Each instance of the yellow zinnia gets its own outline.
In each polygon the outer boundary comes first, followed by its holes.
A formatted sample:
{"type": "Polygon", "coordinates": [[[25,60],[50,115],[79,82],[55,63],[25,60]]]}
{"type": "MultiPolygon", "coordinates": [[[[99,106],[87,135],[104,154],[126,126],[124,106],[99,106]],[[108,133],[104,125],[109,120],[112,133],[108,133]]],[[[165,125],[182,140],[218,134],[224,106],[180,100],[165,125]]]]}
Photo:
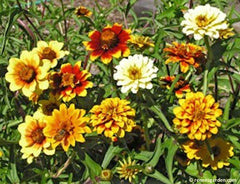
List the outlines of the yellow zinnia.
{"type": "Polygon", "coordinates": [[[109,98],[104,100],[103,100],[100,105],[95,105],[90,111],[92,114],[90,118],[91,118],[91,123],[94,128],[94,131],[97,131],[98,134],[102,134],[104,132],[105,137],[110,137],[114,141],[118,140],[117,139],[116,137],[124,137],[125,135],[125,131],[127,132],[131,132],[133,127],[135,126],[135,121],[134,123],[133,118],[135,115],[135,110],[131,108],[128,104],[131,103],[126,100],[122,100],[118,98],[109,98]]]}
{"type": "Polygon", "coordinates": [[[54,95],[51,93],[50,92],[49,99],[47,100],[40,100],[39,103],[41,108],[40,109],[44,115],[51,116],[54,109],[59,109],[60,103],[59,97],[58,95],[54,95]]]}
{"type": "Polygon", "coordinates": [[[219,104],[215,102],[214,98],[210,95],[204,96],[205,95],[201,92],[193,93],[191,92],[186,94],[186,99],[180,99],[179,102],[180,106],[174,108],[173,111],[176,117],[173,121],[177,128],[180,132],[182,134],[187,134],[190,139],[205,140],[206,138],[210,138],[212,134],[217,134],[218,130],[218,127],[222,126],[221,125],[221,124],[217,119],[222,113],[222,109],[219,109],[219,104]]]}
{"type": "Polygon", "coordinates": [[[21,139],[20,139],[19,143],[22,148],[21,151],[23,154],[22,158],[27,160],[28,163],[31,163],[34,157],[38,157],[40,154],[42,150],[45,154],[50,155],[54,154],[55,150],[52,148],[50,143],[48,139],[43,133],[43,129],[46,127],[46,123],[42,114],[38,112],[36,112],[33,117],[27,115],[25,119],[25,122],[19,125],[18,129],[21,135],[21,139]]]}
{"type": "Polygon", "coordinates": [[[64,51],[62,50],[63,44],[62,42],[55,41],[51,41],[48,43],[44,41],[38,41],[37,46],[37,48],[34,48],[33,51],[34,52],[38,54],[40,58],[43,63],[47,61],[50,61],[51,68],[55,67],[57,64],[58,59],[60,59],[64,57],[64,56],[69,54],[69,52],[68,51],[64,51]]]}
{"type": "Polygon", "coordinates": [[[47,73],[50,67],[48,63],[44,63],[44,65],[40,66],[40,59],[38,55],[32,52],[24,51],[21,54],[20,59],[16,58],[11,58],[9,61],[9,65],[7,69],[8,71],[5,76],[6,80],[11,83],[10,84],[10,90],[12,91],[16,91],[21,89],[24,95],[28,97],[30,97],[33,93],[38,88],[43,90],[48,88],[49,84],[46,78],[47,77],[47,73]]]}
{"type": "Polygon", "coordinates": [[[61,144],[64,151],[68,151],[70,145],[75,146],[75,142],[85,142],[85,138],[83,136],[84,133],[91,133],[91,129],[87,126],[89,119],[88,117],[84,117],[85,113],[85,110],[81,109],[75,109],[75,105],[73,104],[72,103],[68,109],[65,104],[61,104],[59,110],[55,109],[52,113],[52,116],[48,116],[46,117],[47,125],[43,132],[48,138],[50,138],[54,148],[55,148],[60,144],[61,144]]]}
{"type": "Polygon", "coordinates": [[[136,35],[131,35],[129,42],[135,46],[135,47],[142,48],[150,47],[154,47],[154,43],[150,40],[150,38],[146,36],[136,35]]]}

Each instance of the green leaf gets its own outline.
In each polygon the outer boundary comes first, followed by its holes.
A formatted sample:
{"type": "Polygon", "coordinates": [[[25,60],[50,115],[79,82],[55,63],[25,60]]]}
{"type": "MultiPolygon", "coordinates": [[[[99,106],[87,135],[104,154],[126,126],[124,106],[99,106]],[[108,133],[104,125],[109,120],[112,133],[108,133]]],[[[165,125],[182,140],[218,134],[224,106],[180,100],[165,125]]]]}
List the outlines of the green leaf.
{"type": "Polygon", "coordinates": [[[147,162],[153,157],[154,152],[146,151],[142,151],[139,153],[135,153],[134,155],[134,159],[141,160],[147,162]]]}
{"type": "Polygon", "coordinates": [[[155,167],[159,161],[160,156],[163,154],[164,150],[161,144],[161,140],[159,136],[156,141],[155,149],[154,152],[153,156],[149,162],[147,164],[153,167],[155,167]]]}
{"type": "Polygon", "coordinates": [[[228,120],[229,118],[229,114],[231,102],[232,102],[233,98],[234,97],[230,96],[227,101],[225,105],[223,116],[224,121],[225,120],[228,120]]]}
{"type": "Polygon", "coordinates": [[[155,170],[156,171],[152,174],[148,174],[144,173],[148,176],[154,178],[164,183],[165,184],[173,184],[169,179],[159,172],[155,170]]]}

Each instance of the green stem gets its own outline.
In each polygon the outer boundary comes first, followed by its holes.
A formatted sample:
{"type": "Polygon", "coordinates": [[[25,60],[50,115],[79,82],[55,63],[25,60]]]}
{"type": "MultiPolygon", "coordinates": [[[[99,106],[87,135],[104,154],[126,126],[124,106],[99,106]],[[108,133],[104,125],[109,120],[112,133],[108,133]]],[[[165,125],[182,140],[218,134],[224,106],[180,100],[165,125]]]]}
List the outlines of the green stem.
{"type": "Polygon", "coordinates": [[[63,0],[60,0],[62,9],[62,12],[64,20],[64,39],[66,46],[67,44],[67,34],[68,32],[67,27],[67,23],[65,13],[63,0]]]}
{"type": "Polygon", "coordinates": [[[143,123],[144,135],[146,140],[146,144],[147,150],[150,150],[150,145],[151,141],[149,137],[148,126],[148,120],[146,116],[146,114],[149,114],[146,112],[142,114],[143,118],[143,123]]]}

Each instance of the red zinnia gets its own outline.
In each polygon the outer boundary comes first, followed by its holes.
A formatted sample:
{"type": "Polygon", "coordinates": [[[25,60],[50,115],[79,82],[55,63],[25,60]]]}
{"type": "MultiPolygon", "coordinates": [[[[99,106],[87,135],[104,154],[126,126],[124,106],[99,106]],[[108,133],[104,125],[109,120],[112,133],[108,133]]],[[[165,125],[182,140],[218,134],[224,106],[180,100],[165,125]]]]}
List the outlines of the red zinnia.
{"type": "Polygon", "coordinates": [[[120,25],[116,23],[111,27],[111,26],[104,27],[101,32],[99,31],[93,31],[89,33],[89,38],[90,36],[91,41],[87,42],[83,42],[87,50],[92,51],[90,57],[90,58],[93,62],[95,60],[99,57],[101,57],[101,61],[106,64],[110,63],[112,59],[112,57],[118,58],[121,56],[126,57],[130,54],[130,50],[127,46],[127,42],[130,38],[130,30],[123,30],[121,25],[120,25]]]}

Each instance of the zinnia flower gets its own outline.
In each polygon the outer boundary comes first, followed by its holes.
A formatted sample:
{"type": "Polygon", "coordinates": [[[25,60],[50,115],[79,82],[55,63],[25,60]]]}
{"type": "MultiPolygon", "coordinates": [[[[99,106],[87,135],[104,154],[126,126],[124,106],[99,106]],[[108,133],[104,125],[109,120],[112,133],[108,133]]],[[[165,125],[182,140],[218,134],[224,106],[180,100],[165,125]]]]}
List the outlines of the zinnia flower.
{"type": "Polygon", "coordinates": [[[50,61],[50,64],[52,68],[56,66],[59,59],[63,58],[64,56],[70,54],[68,53],[70,52],[61,50],[63,46],[63,43],[56,41],[51,41],[48,43],[44,41],[38,41],[37,46],[37,48],[34,48],[33,51],[34,52],[38,54],[40,58],[43,62],[50,61]]]}
{"type": "Polygon", "coordinates": [[[206,35],[210,37],[211,38],[218,39],[219,37],[219,30],[226,29],[228,28],[228,24],[225,20],[226,18],[226,14],[221,11],[217,8],[216,7],[212,7],[208,4],[204,5],[200,5],[193,9],[189,9],[188,12],[184,14],[184,19],[181,23],[181,27],[182,25],[184,27],[182,31],[187,35],[193,34],[195,40],[199,40],[203,38],[206,35]]]}
{"type": "Polygon", "coordinates": [[[146,36],[136,35],[131,35],[129,42],[135,46],[135,47],[139,48],[154,47],[154,43],[150,40],[150,38],[146,36]]]}
{"type": "Polygon", "coordinates": [[[75,97],[76,95],[79,96],[83,96],[83,97],[87,95],[87,88],[91,88],[93,85],[93,83],[87,80],[91,75],[87,70],[80,70],[81,66],[81,62],[77,62],[73,67],[70,63],[64,64],[61,67],[61,71],[57,73],[55,71],[50,77],[50,83],[54,90],[54,93],[60,94],[60,97],[63,97],[63,101],[69,101],[75,97]]]}
{"type": "Polygon", "coordinates": [[[12,91],[16,91],[21,89],[24,95],[28,97],[31,96],[34,91],[38,88],[43,90],[48,88],[49,84],[46,78],[47,77],[47,73],[50,67],[48,63],[43,64],[45,65],[40,66],[40,60],[38,55],[32,52],[24,51],[21,54],[20,59],[16,58],[11,58],[9,61],[9,65],[7,69],[8,71],[5,76],[6,80],[11,83],[10,84],[10,90],[12,91]]]}
{"type": "Polygon", "coordinates": [[[222,109],[219,109],[219,104],[215,102],[214,98],[210,95],[204,96],[203,92],[199,92],[195,93],[191,92],[186,94],[186,99],[180,99],[179,102],[180,106],[174,108],[173,111],[176,117],[173,121],[177,128],[181,134],[187,134],[190,139],[205,140],[206,138],[210,138],[213,134],[217,134],[218,130],[218,127],[222,126],[221,125],[221,124],[217,119],[222,113],[222,109]]]}
{"type": "Polygon", "coordinates": [[[187,155],[188,158],[192,160],[193,159],[200,159],[200,156],[198,154],[200,150],[205,149],[205,145],[206,146],[204,142],[197,141],[193,140],[189,140],[189,141],[184,142],[182,145],[184,151],[187,155]]]}
{"type": "Polygon", "coordinates": [[[228,159],[234,155],[233,151],[233,147],[230,143],[226,141],[221,138],[217,138],[213,139],[210,139],[209,142],[210,147],[212,151],[214,157],[213,160],[212,160],[210,152],[207,150],[207,146],[199,151],[198,154],[200,158],[202,161],[202,165],[203,167],[207,167],[209,166],[214,170],[220,169],[226,166],[230,165],[230,162],[229,164],[228,159]]]}
{"type": "Polygon", "coordinates": [[[137,166],[136,161],[137,160],[133,160],[133,162],[129,156],[128,159],[124,159],[121,161],[119,161],[120,166],[115,169],[117,169],[117,173],[119,173],[119,177],[122,178],[126,179],[124,180],[129,180],[130,184],[134,178],[135,180],[136,175],[142,170],[140,170],[136,168],[132,168],[132,167],[137,166]]]}
{"type": "Polygon", "coordinates": [[[75,142],[85,142],[85,138],[83,136],[84,133],[91,133],[91,129],[87,126],[89,119],[88,117],[84,117],[85,113],[85,110],[81,109],[75,109],[75,105],[73,104],[72,103],[68,109],[65,104],[61,104],[59,110],[55,109],[52,113],[52,116],[49,116],[45,117],[47,124],[43,131],[44,135],[50,139],[52,143],[52,145],[55,149],[60,143],[64,151],[68,151],[70,145],[75,146],[75,142]]]}
{"type": "Polygon", "coordinates": [[[176,62],[180,62],[180,66],[181,72],[185,73],[189,70],[189,66],[191,65],[196,68],[200,67],[201,64],[205,62],[205,59],[204,48],[193,44],[189,44],[173,42],[173,45],[169,45],[168,47],[164,48],[164,52],[167,52],[167,56],[168,58],[165,62],[165,64],[167,64],[171,62],[176,63],[176,62]]]}
{"type": "Polygon", "coordinates": [[[110,137],[113,141],[117,141],[116,137],[124,137],[125,135],[125,131],[127,132],[131,132],[133,127],[135,126],[135,121],[134,123],[133,118],[135,115],[135,110],[131,108],[128,104],[131,103],[126,100],[122,100],[118,98],[109,98],[104,100],[103,100],[100,105],[95,105],[90,111],[92,114],[90,118],[91,118],[91,122],[93,127],[94,127],[93,131],[97,131],[98,134],[102,134],[104,132],[105,137],[110,137]]]}
{"type": "MultiPolygon", "coordinates": [[[[186,80],[185,81],[183,77],[179,77],[181,78],[175,83],[174,88],[175,95],[179,98],[182,98],[184,93],[182,92],[189,92],[191,91],[190,86],[190,85],[186,80]]],[[[175,79],[175,76],[167,76],[165,77],[161,77],[160,80],[161,81],[165,83],[162,85],[168,89],[170,89],[170,88],[175,79]]]]}
{"type": "Polygon", "coordinates": [[[85,16],[90,17],[92,14],[92,12],[85,7],[84,6],[80,6],[75,9],[75,14],[79,17],[85,16]]]}
{"type": "Polygon", "coordinates": [[[135,55],[133,56],[129,56],[126,60],[126,58],[122,59],[116,67],[115,66],[116,70],[113,76],[115,80],[118,80],[117,84],[118,86],[122,86],[121,89],[121,93],[125,93],[131,90],[134,93],[138,93],[136,92],[140,89],[139,88],[147,89],[151,89],[153,86],[151,82],[151,80],[157,76],[157,74],[156,74],[158,70],[154,65],[154,61],[142,55],[135,55]]]}
{"type": "Polygon", "coordinates": [[[53,95],[51,92],[48,100],[40,100],[39,103],[41,108],[40,109],[44,115],[51,116],[54,109],[59,109],[60,104],[59,97],[58,95],[53,95]]]}
{"type": "Polygon", "coordinates": [[[23,158],[27,160],[28,164],[32,162],[34,157],[38,157],[40,154],[42,150],[45,154],[50,155],[54,154],[55,150],[52,148],[50,143],[47,137],[43,134],[43,130],[46,126],[46,123],[43,116],[40,113],[36,112],[33,117],[27,115],[25,119],[25,122],[19,125],[18,129],[21,135],[21,138],[19,142],[20,146],[22,146],[21,152],[23,153],[23,158]]]}
{"type": "Polygon", "coordinates": [[[233,28],[229,28],[220,30],[219,29],[220,39],[228,39],[228,38],[233,36],[236,34],[233,32],[233,28]]]}
{"type": "Polygon", "coordinates": [[[130,54],[130,50],[127,46],[127,42],[130,38],[130,30],[126,30],[122,29],[122,26],[116,23],[112,26],[113,27],[109,26],[105,27],[101,32],[99,31],[93,31],[89,33],[89,38],[90,36],[91,41],[87,42],[83,42],[87,50],[91,51],[90,59],[93,61],[97,59],[99,57],[101,57],[101,61],[106,64],[110,63],[112,59],[112,57],[118,58],[122,56],[126,57],[130,54]]]}

